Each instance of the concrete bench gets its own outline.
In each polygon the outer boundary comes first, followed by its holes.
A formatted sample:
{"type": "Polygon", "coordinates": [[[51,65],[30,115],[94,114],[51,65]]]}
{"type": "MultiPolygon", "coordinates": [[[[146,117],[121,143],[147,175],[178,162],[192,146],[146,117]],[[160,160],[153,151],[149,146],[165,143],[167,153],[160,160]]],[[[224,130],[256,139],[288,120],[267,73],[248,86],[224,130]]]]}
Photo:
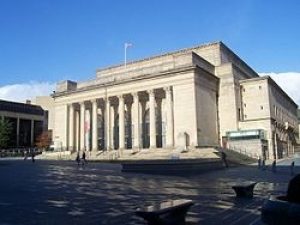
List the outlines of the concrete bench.
{"type": "Polygon", "coordinates": [[[184,225],[185,223],[185,219],[188,209],[195,203],[191,200],[184,199],[180,199],[178,200],[170,200],[156,203],[152,205],[141,207],[136,209],[136,215],[141,217],[148,222],[148,225],[184,225]]]}
{"type": "Polygon", "coordinates": [[[257,183],[258,182],[243,182],[245,183],[241,183],[233,185],[232,187],[236,194],[236,197],[241,197],[252,198],[253,196],[253,192],[254,188],[257,183]]]}

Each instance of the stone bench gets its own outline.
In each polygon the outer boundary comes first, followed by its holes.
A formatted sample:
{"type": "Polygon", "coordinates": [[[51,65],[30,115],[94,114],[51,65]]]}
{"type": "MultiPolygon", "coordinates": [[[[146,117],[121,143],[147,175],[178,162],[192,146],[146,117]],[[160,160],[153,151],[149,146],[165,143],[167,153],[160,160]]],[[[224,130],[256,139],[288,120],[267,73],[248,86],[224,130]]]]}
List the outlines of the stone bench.
{"type": "Polygon", "coordinates": [[[233,185],[232,187],[236,194],[236,197],[241,197],[252,198],[253,196],[253,192],[254,188],[257,183],[258,182],[243,182],[245,183],[241,183],[233,185]]]}
{"type": "Polygon", "coordinates": [[[191,200],[184,199],[180,199],[178,200],[170,200],[156,203],[152,205],[141,207],[136,209],[136,215],[141,217],[148,222],[148,225],[184,225],[185,223],[185,219],[188,209],[195,203],[191,200]]]}

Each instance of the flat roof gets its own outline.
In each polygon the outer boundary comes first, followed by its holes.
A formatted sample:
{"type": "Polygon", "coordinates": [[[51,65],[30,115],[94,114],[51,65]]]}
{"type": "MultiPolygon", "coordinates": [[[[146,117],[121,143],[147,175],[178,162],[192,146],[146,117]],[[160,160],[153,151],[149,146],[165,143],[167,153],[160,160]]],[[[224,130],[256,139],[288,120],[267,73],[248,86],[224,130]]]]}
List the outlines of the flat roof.
{"type": "Polygon", "coordinates": [[[0,111],[6,111],[11,112],[28,114],[35,115],[44,115],[44,110],[40,106],[28,104],[15,102],[10,101],[0,100],[0,111]]]}

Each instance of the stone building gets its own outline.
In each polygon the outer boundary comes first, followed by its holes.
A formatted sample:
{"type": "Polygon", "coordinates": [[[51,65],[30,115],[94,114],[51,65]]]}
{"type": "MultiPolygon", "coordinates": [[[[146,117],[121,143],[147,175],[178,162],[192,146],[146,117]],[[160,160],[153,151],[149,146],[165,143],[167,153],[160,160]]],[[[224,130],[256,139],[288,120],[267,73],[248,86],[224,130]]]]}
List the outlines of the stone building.
{"type": "Polygon", "coordinates": [[[298,134],[298,127],[295,127],[297,105],[285,93],[271,78],[267,77],[262,78],[233,52],[221,42],[216,42],[131,62],[126,65],[119,65],[97,70],[95,79],[83,82],[65,81],[58,83],[54,97],[55,120],[54,127],[54,140],[57,146],[73,151],[88,150],[96,151],[117,149],[126,151],[128,149],[171,149],[182,148],[195,149],[200,147],[217,146],[240,148],[242,140],[250,139],[251,147],[244,146],[244,151],[272,158],[281,157],[278,151],[281,147],[293,150],[293,141],[292,136],[298,134]],[[289,139],[282,137],[278,127],[279,120],[289,132],[289,139]],[[246,132],[259,131],[259,141],[249,137],[246,132]],[[251,89],[253,85],[263,86],[262,92],[257,93],[251,89]],[[274,107],[285,115],[279,119],[275,114],[274,107]],[[253,108],[255,104],[266,108],[261,112],[253,108]],[[247,104],[253,105],[248,109],[247,104]]]}
{"type": "Polygon", "coordinates": [[[41,107],[44,111],[44,118],[43,129],[45,132],[46,130],[51,141],[53,140],[54,119],[54,99],[50,96],[36,96],[36,97],[33,102],[33,104],[34,104],[41,107]]]}
{"type": "Polygon", "coordinates": [[[27,104],[8,101],[0,100],[0,117],[1,117],[9,121],[12,126],[12,134],[9,143],[9,147],[13,148],[16,147],[33,147],[35,143],[36,139],[43,131],[44,113],[43,109],[40,106],[32,105],[28,101],[27,104]]]}

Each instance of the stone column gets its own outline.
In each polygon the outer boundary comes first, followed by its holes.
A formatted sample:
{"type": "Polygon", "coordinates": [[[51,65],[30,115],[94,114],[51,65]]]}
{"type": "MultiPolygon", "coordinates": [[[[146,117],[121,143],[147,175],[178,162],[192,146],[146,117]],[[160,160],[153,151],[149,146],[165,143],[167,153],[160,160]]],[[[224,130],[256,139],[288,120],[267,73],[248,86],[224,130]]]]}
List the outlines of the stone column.
{"type": "Polygon", "coordinates": [[[111,149],[110,132],[110,103],[108,98],[106,99],[105,116],[105,142],[106,150],[110,150],[111,149]]]}
{"type": "Polygon", "coordinates": [[[150,119],[150,148],[156,148],[156,123],[155,106],[155,94],[154,90],[150,90],[149,92],[148,90],[149,98],[149,103],[150,109],[149,113],[150,119]]]}
{"type": "Polygon", "coordinates": [[[133,102],[132,109],[132,113],[133,131],[132,129],[133,134],[133,136],[132,134],[134,140],[133,143],[133,148],[135,149],[139,149],[140,147],[140,131],[139,122],[140,124],[139,115],[139,97],[137,92],[135,93],[133,93],[133,102]]]}
{"type": "Polygon", "coordinates": [[[115,149],[114,142],[114,137],[115,133],[114,130],[115,132],[114,127],[114,122],[116,109],[114,105],[112,104],[111,103],[110,110],[110,137],[111,149],[115,149]]]}
{"type": "Polygon", "coordinates": [[[31,146],[35,145],[34,144],[34,120],[31,120],[31,146]]]}
{"type": "Polygon", "coordinates": [[[72,151],[74,150],[74,108],[73,104],[70,104],[69,107],[69,149],[67,150],[72,151]]]}
{"type": "Polygon", "coordinates": [[[174,146],[174,125],[173,110],[173,106],[172,91],[171,87],[167,87],[163,90],[165,90],[166,96],[166,107],[167,113],[166,136],[166,147],[169,148],[173,148],[174,146]]]}
{"type": "Polygon", "coordinates": [[[85,150],[85,106],[84,102],[81,102],[80,105],[80,149],[81,151],[85,150]]]}
{"type": "Polygon", "coordinates": [[[121,94],[119,97],[119,149],[121,149],[121,150],[125,148],[125,127],[124,106],[124,98],[121,94]]]}
{"type": "Polygon", "coordinates": [[[20,136],[19,138],[20,132],[20,119],[21,118],[17,117],[17,121],[16,136],[16,144],[18,148],[19,146],[19,142],[20,136]]]}
{"type": "Polygon", "coordinates": [[[80,113],[77,109],[75,112],[75,121],[76,119],[75,124],[76,128],[75,129],[75,139],[76,147],[76,151],[80,151],[80,113]]]}
{"type": "Polygon", "coordinates": [[[97,116],[98,112],[97,101],[95,98],[93,101],[92,99],[92,149],[93,151],[97,151],[98,149],[98,120],[97,116]]]}
{"type": "Polygon", "coordinates": [[[278,160],[278,147],[277,132],[275,127],[274,140],[274,159],[278,160]]]}

